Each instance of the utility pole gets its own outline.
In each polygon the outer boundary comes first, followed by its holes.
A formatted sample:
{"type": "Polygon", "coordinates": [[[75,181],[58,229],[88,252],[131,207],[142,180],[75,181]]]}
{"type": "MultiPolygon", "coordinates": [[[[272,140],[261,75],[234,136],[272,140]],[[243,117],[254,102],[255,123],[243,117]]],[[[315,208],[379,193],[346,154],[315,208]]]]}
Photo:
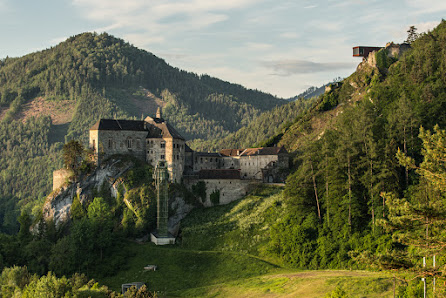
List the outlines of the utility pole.
{"type": "MultiPolygon", "coordinates": [[[[426,293],[427,295],[426,282],[426,277],[423,277],[422,279],[424,287],[424,296],[422,297],[426,298],[427,297],[426,293]]],[[[426,257],[423,257],[423,266],[425,269],[426,265],[426,257]]]]}
{"type": "MultiPolygon", "coordinates": [[[[435,287],[436,279],[435,275],[434,275],[433,280],[433,297],[435,297],[435,287]]],[[[433,259],[433,269],[435,270],[436,265],[436,257],[434,254],[433,259]]],[[[434,273],[436,272],[434,270],[434,273]]]]}

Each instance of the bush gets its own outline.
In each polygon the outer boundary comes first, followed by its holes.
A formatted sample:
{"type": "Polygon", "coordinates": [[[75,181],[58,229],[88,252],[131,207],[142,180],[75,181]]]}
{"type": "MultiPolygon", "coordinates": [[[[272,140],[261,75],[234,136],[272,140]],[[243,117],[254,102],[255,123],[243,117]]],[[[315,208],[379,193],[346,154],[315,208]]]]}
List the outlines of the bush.
{"type": "Polygon", "coordinates": [[[219,205],[220,203],[220,191],[218,190],[214,190],[210,195],[210,200],[212,204],[213,205],[219,205]]]}

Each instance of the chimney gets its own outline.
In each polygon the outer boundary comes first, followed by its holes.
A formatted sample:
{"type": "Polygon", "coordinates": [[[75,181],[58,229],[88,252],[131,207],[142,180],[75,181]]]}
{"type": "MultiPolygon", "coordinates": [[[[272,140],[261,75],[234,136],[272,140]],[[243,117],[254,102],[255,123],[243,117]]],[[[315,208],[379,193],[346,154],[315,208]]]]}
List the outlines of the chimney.
{"type": "Polygon", "coordinates": [[[158,107],[156,114],[156,118],[161,119],[162,119],[162,112],[161,107],[158,107]]]}

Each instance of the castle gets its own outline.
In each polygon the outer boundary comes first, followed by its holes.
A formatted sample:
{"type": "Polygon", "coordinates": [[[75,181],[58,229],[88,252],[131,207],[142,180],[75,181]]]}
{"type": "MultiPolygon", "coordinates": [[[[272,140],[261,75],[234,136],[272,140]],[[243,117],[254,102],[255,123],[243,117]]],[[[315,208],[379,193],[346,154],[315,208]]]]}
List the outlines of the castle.
{"type": "Polygon", "coordinates": [[[205,182],[207,191],[207,198],[203,204],[210,205],[209,197],[211,192],[219,191],[220,203],[227,203],[244,195],[251,184],[264,183],[284,182],[280,174],[283,170],[288,168],[289,160],[287,151],[282,147],[269,147],[238,149],[224,149],[217,153],[197,152],[188,147],[184,139],[162,116],[161,110],[159,107],[155,118],[148,117],[143,120],[131,120],[101,119],[90,128],[89,135],[89,146],[93,151],[98,164],[107,157],[116,154],[128,154],[145,161],[155,167],[159,161],[166,161],[170,179],[170,181],[177,183],[184,182],[187,186],[201,181],[205,182]]]}

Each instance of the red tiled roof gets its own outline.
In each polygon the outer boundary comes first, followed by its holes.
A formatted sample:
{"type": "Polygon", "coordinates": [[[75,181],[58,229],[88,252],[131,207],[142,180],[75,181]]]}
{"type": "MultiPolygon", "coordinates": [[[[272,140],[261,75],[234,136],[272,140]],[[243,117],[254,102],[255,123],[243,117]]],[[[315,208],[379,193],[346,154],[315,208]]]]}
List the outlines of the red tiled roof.
{"type": "Polygon", "coordinates": [[[242,156],[263,155],[276,155],[282,153],[288,153],[286,149],[282,146],[280,147],[261,147],[257,148],[237,149],[222,149],[219,153],[223,156],[242,156]]]}
{"type": "Polygon", "coordinates": [[[263,155],[276,155],[282,153],[287,153],[286,149],[282,146],[283,147],[270,147],[250,148],[246,149],[239,155],[242,156],[263,155]]]}
{"type": "Polygon", "coordinates": [[[223,149],[218,153],[223,156],[238,156],[246,149],[223,149]]]}

